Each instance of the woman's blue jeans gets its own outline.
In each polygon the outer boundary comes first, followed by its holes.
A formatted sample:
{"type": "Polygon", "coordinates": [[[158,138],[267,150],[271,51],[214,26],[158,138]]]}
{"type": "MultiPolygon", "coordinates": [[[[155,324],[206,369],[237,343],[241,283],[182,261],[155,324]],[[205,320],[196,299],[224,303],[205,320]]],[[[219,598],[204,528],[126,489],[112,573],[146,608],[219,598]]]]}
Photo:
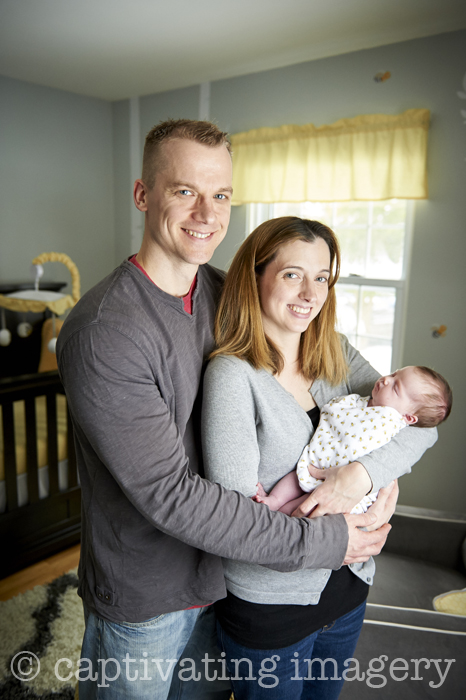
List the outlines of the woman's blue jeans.
{"type": "Polygon", "coordinates": [[[251,649],[235,643],[217,623],[218,643],[221,651],[226,653],[226,664],[236,700],[337,700],[344,682],[343,672],[351,667],[350,660],[353,655],[363,623],[366,603],[365,602],[354,610],[295,644],[284,648],[263,650],[251,649]]]}

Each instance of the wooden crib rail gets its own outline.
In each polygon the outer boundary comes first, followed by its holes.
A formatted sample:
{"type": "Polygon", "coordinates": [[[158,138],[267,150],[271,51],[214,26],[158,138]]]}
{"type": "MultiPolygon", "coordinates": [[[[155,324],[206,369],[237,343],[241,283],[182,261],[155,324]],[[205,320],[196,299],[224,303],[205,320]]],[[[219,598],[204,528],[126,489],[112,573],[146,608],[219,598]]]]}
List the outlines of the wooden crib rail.
{"type": "Polygon", "coordinates": [[[68,467],[68,488],[64,491],[59,491],[59,479],[57,429],[57,394],[65,394],[57,371],[8,378],[0,380],[0,404],[2,408],[6,502],[6,512],[0,515],[0,539],[7,545],[7,556],[0,558],[0,578],[9,574],[78,541],[80,536],[80,500],[72,426],[69,414],[67,419],[68,467]],[[16,453],[13,403],[17,401],[24,401],[25,409],[28,504],[18,506],[16,453]],[[38,487],[39,481],[38,466],[35,399],[39,396],[46,396],[47,418],[47,453],[49,477],[49,496],[40,500],[38,487]]]}
{"type": "MultiPolygon", "coordinates": [[[[16,460],[13,403],[23,399],[25,406],[27,471],[29,502],[33,503],[39,501],[38,484],[38,468],[35,397],[45,396],[47,408],[47,443],[50,495],[59,493],[58,470],[57,416],[56,395],[64,391],[56,371],[46,373],[27,375],[0,380],[0,404],[2,408],[4,451],[5,481],[7,497],[7,511],[18,508],[17,486],[16,482],[17,468],[16,460]]],[[[70,438],[68,447],[69,455],[69,474],[73,486],[77,484],[76,464],[73,440],[70,438]]],[[[68,419],[68,429],[70,437],[72,437],[71,423],[68,419]]]]}

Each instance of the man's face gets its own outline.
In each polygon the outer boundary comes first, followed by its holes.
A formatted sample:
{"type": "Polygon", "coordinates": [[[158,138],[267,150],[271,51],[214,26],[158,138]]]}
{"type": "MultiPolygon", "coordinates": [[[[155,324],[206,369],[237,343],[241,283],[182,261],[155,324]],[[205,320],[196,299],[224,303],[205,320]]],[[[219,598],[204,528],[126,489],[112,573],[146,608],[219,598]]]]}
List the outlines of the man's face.
{"type": "Polygon", "coordinates": [[[210,147],[188,139],[175,139],[161,144],[154,187],[148,191],[140,180],[135,184],[135,201],[138,208],[146,213],[145,236],[149,238],[152,251],[172,266],[185,265],[197,266],[209,261],[215,250],[226,234],[230,216],[232,188],[232,167],[231,158],[225,146],[210,147]]]}

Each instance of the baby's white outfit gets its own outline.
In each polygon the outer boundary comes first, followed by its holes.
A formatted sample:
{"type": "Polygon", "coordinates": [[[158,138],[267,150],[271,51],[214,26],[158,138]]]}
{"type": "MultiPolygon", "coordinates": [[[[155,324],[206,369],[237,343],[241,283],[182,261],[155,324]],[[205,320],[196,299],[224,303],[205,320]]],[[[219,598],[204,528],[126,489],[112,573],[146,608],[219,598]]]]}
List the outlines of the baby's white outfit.
{"type": "MultiPolygon", "coordinates": [[[[367,407],[370,397],[361,397],[355,394],[345,396],[334,398],[322,408],[318,427],[299,459],[297,467],[297,475],[301,489],[308,493],[322,483],[310,475],[308,469],[309,463],[322,469],[347,464],[387,443],[403,428],[407,425],[400,413],[394,408],[382,406],[367,407]]],[[[377,492],[371,493],[363,498],[361,502],[353,508],[352,513],[364,513],[377,497],[377,492]]]]}

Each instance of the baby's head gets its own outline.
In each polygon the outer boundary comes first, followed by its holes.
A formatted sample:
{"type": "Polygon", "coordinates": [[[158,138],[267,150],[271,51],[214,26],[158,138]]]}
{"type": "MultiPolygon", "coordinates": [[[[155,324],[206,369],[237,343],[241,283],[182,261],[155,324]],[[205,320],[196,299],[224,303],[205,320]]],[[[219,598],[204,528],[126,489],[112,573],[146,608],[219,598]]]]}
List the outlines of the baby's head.
{"type": "Polygon", "coordinates": [[[386,406],[394,408],[402,415],[407,424],[422,427],[433,427],[445,420],[450,414],[452,403],[452,393],[448,382],[438,373],[426,367],[408,366],[396,371],[391,375],[380,378],[374,386],[368,406],[386,406]]]}

